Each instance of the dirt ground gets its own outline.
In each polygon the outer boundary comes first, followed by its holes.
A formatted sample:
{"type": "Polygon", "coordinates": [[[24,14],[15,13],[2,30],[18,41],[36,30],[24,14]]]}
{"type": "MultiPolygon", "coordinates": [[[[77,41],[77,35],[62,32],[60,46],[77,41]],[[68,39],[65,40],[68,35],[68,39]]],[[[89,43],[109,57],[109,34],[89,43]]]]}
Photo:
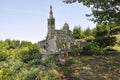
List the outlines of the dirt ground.
{"type": "Polygon", "coordinates": [[[120,80],[120,53],[116,53],[116,54],[105,55],[93,56],[85,56],[73,57],[69,57],[67,58],[65,63],[61,65],[58,65],[58,72],[59,72],[61,77],[64,78],[61,80],[120,80]]]}

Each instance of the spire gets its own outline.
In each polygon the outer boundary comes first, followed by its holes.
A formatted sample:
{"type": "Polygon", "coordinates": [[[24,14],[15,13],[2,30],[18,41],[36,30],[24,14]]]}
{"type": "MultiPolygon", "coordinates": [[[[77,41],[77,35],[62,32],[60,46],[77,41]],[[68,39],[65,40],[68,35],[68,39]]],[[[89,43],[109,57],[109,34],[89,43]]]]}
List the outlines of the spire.
{"type": "Polygon", "coordinates": [[[50,10],[49,17],[52,18],[53,18],[52,6],[51,4],[50,6],[50,10]]]}

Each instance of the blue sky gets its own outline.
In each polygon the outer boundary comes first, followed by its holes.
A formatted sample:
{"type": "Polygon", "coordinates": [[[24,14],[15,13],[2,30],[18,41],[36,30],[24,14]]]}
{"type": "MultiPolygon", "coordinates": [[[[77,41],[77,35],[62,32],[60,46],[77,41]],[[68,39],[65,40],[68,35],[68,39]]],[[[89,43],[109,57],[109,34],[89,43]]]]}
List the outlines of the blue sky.
{"type": "Polygon", "coordinates": [[[63,3],[62,0],[0,0],[0,40],[4,40],[10,38],[8,39],[24,40],[28,41],[35,42],[45,39],[45,37],[47,33],[47,19],[49,16],[49,8],[51,4],[53,8],[53,14],[55,18],[56,22],[55,21],[56,27],[56,29],[61,29],[65,22],[67,22],[68,23],[71,30],[77,25],[78,27],[79,25],[81,26],[83,30],[87,28],[88,27],[92,28],[96,26],[95,25],[94,23],[87,20],[88,18],[84,14],[91,13],[90,9],[89,9],[81,4],[80,3],[66,4],[63,3]]]}

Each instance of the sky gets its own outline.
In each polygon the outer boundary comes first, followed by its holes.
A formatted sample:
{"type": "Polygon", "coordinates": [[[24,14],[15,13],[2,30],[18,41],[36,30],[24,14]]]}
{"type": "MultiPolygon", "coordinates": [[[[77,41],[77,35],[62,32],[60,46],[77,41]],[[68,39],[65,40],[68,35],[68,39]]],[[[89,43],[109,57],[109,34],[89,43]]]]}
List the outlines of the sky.
{"type": "Polygon", "coordinates": [[[91,10],[88,8],[79,3],[67,4],[65,4],[61,1],[63,0],[0,0],[0,40],[10,39],[13,40],[13,39],[17,40],[21,40],[30,41],[34,43],[38,43],[37,42],[42,40],[45,39],[45,38],[47,34],[47,20],[49,17],[50,5],[52,5],[53,9],[53,15],[55,19],[55,25],[56,29],[61,29],[63,26],[66,21],[69,24],[70,30],[74,30],[72,29],[76,26],[81,26],[81,27],[83,30],[87,28],[88,27],[92,28],[95,27],[95,24],[87,19],[89,18],[84,15],[87,14],[91,13],[91,10]]]}

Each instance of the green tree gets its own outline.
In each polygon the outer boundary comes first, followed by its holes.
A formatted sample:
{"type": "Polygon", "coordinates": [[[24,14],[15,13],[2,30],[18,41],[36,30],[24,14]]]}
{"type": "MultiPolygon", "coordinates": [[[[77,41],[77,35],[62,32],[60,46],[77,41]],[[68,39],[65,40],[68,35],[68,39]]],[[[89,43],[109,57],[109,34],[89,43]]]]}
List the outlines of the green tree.
{"type": "MultiPolygon", "coordinates": [[[[40,47],[36,44],[32,44],[31,42],[24,41],[20,42],[19,40],[13,40],[7,39],[4,41],[0,41],[0,80],[36,80],[37,77],[39,74],[40,68],[38,68],[40,65],[41,55],[39,51],[40,47]]],[[[37,80],[41,80],[39,79],[37,79],[37,80]]]]}
{"type": "Polygon", "coordinates": [[[100,48],[104,48],[108,46],[113,46],[115,44],[116,40],[116,38],[111,35],[110,34],[110,30],[111,30],[109,26],[109,25],[100,24],[96,26],[95,39],[94,41],[98,44],[100,48]]]}
{"type": "Polygon", "coordinates": [[[8,55],[6,50],[4,49],[0,49],[0,62],[3,61],[5,61],[7,59],[8,55]]]}
{"type": "Polygon", "coordinates": [[[109,35],[109,27],[103,24],[99,24],[96,26],[96,30],[95,37],[103,37],[109,35]]]}
{"type": "Polygon", "coordinates": [[[91,8],[92,14],[87,15],[87,16],[92,17],[94,17],[89,20],[91,20],[98,23],[111,23],[120,24],[120,0],[63,0],[64,3],[75,3],[73,2],[84,3],[82,4],[90,8],[91,8]]]}
{"type": "Polygon", "coordinates": [[[13,41],[9,41],[10,48],[14,49],[18,47],[20,47],[20,41],[18,40],[11,40],[13,41]]]}
{"type": "Polygon", "coordinates": [[[112,28],[110,32],[110,34],[119,34],[120,32],[120,26],[115,26],[117,27],[112,28]]]}
{"type": "Polygon", "coordinates": [[[92,34],[92,33],[89,27],[83,32],[85,37],[91,36],[92,34]]]}
{"type": "Polygon", "coordinates": [[[32,43],[27,41],[22,41],[20,46],[23,47],[31,47],[32,45],[32,43]]]}
{"type": "Polygon", "coordinates": [[[81,37],[81,35],[82,31],[80,26],[78,27],[79,26],[75,26],[73,30],[73,31],[72,35],[74,39],[80,39],[81,37]]]}

